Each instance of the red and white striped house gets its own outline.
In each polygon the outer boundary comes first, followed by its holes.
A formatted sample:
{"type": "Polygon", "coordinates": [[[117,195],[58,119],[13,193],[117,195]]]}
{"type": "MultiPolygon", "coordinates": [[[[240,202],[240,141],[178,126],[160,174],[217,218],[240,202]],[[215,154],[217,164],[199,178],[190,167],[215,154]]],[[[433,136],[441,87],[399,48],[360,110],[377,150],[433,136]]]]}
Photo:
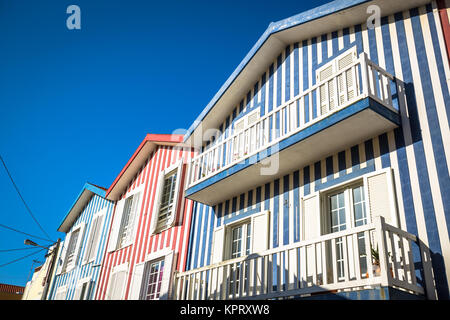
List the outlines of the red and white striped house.
{"type": "Polygon", "coordinates": [[[183,135],[155,134],[148,134],[107,191],[106,197],[115,203],[112,225],[108,237],[107,250],[102,264],[99,284],[96,294],[96,300],[166,299],[170,288],[172,275],[175,270],[183,271],[185,267],[189,231],[193,202],[184,197],[184,186],[187,167],[186,162],[194,156],[192,148],[181,146],[183,135]]]}

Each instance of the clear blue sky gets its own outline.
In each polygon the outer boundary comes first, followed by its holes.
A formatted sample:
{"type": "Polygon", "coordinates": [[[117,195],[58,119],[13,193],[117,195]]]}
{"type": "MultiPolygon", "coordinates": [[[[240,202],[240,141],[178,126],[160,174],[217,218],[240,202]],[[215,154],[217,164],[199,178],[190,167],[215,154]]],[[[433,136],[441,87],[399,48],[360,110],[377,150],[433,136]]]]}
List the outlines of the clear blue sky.
{"type": "MultiPolygon", "coordinates": [[[[0,0],[0,152],[23,196],[37,219],[52,239],[64,238],[64,234],[57,232],[57,228],[86,181],[108,187],[147,133],[169,133],[178,128],[187,129],[244,57],[272,21],[277,21],[328,2],[291,0],[253,1],[246,0],[204,1],[70,0],[38,1],[0,0]],[[81,30],[68,30],[66,26],[66,7],[76,3],[81,9],[81,30]]],[[[2,265],[36,250],[28,250],[5,252],[1,250],[25,248],[23,241],[27,236],[0,228],[0,283],[25,285],[33,259],[44,261],[43,252],[7,266],[2,265]]],[[[0,223],[37,236],[45,236],[27,212],[3,168],[0,164],[0,223]]],[[[47,244],[44,240],[34,239],[41,244],[47,244]]]]}

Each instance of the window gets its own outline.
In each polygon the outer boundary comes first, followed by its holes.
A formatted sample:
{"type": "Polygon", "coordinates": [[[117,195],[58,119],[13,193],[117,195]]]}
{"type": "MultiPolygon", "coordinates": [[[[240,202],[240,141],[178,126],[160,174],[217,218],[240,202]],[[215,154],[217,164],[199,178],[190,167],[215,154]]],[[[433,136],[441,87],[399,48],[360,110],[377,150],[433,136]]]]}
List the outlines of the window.
{"type": "Polygon", "coordinates": [[[65,286],[59,287],[56,291],[54,298],[54,300],[65,300],[68,288],[66,284],[65,286]]]}
{"type": "Polygon", "coordinates": [[[164,269],[164,259],[156,261],[151,261],[146,263],[144,274],[145,276],[142,289],[141,296],[141,300],[155,300],[159,299],[161,291],[161,287],[163,279],[164,269]]]}
{"type": "Polygon", "coordinates": [[[75,258],[75,252],[76,246],[78,239],[80,229],[79,231],[79,229],[72,233],[70,240],[67,251],[66,262],[66,266],[65,270],[67,270],[69,265],[70,265],[74,262],[75,258]]]}
{"type": "MultiPolygon", "coordinates": [[[[230,256],[231,259],[238,258],[244,256],[249,255],[251,251],[251,222],[245,222],[241,224],[230,228],[230,249],[231,247],[230,256]]],[[[241,262],[233,265],[231,270],[233,275],[230,280],[230,285],[229,292],[233,292],[237,293],[239,289],[240,275],[242,271],[244,275],[243,277],[245,285],[247,281],[246,271],[247,265],[245,262],[241,262]]]]}
{"type": "Polygon", "coordinates": [[[320,98],[320,115],[323,115],[334,109],[339,105],[341,105],[353,99],[357,94],[356,90],[357,80],[352,69],[345,69],[357,60],[357,56],[356,47],[353,47],[318,69],[316,75],[317,82],[322,83],[319,90],[320,98]],[[335,76],[338,75],[337,78],[337,89],[336,87],[335,76]]]}
{"type": "Polygon", "coordinates": [[[258,108],[250,112],[246,115],[241,118],[234,123],[234,134],[236,135],[233,139],[233,161],[241,157],[246,156],[249,152],[254,150],[256,147],[254,139],[250,139],[250,133],[256,134],[255,133],[254,127],[251,131],[243,132],[243,131],[248,128],[259,120],[260,116],[260,109],[258,108]]]}
{"type": "MultiPolygon", "coordinates": [[[[360,182],[355,184],[346,186],[337,191],[333,191],[326,195],[327,201],[327,208],[325,220],[327,224],[325,227],[325,233],[332,233],[346,230],[355,227],[364,225],[368,223],[366,211],[365,194],[364,185],[360,182]]],[[[336,238],[336,256],[338,279],[344,279],[344,257],[343,238],[336,238]]],[[[361,273],[365,274],[367,270],[364,233],[357,234],[361,273]]]]}
{"type": "Polygon", "coordinates": [[[176,190],[177,180],[177,170],[173,170],[173,171],[167,174],[164,179],[161,197],[161,201],[159,210],[158,215],[158,227],[164,227],[167,223],[169,217],[170,217],[174,204],[176,190]]]}
{"type": "Polygon", "coordinates": [[[75,227],[72,231],[68,236],[68,244],[65,253],[64,261],[63,265],[62,272],[66,272],[71,270],[77,264],[77,260],[83,232],[84,228],[84,224],[80,224],[79,226],[75,227]]]}
{"type": "Polygon", "coordinates": [[[156,203],[153,209],[152,218],[151,233],[160,232],[172,226],[175,221],[178,206],[180,185],[183,167],[183,163],[181,159],[180,161],[162,171],[159,176],[155,200],[156,203]]]}
{"type": "Polygon", "coordinates": [[[116,266],[113,270],[111,274],[107,292],[106,297],[107,300],[119,300],[123,299],[124,291],[128,274],[128,264],[121,264],[123,265],[116,266]]]}
{"type": "Polygon", "coordinates": [[[135,235],[137,219],[137,215],[139,211],[141,203],[140,198],[141,192],[143,188],[143,184],[136,189],[124,199],[117,202],[115,212],[113,218],[113,224],[111,228],[110,239],[108,243],[108,252],[111,252],[117,249],[126,247],[132,243],[135,235]]]}
{"type": "Polygon", "coordinates": [[[102,229],[102,226],[105,215],[104,216],[104,211],[103,211],[95,217],[92,222],[86,249],[84,260],[85,263],[89,262],[93,260],[94,260],[97,247],[102,229]]]}
{"type": "Polygon", "coordinates": [[[231,231],[231,246],[230,258],[232,259],[236,258],[250,254],[251,236],[251,224],[252,223],[248,222],[232,228],[231,231]]]}
{"type": "Polygon", "coordinates": [[[90,278],[88,278],[80,280],[75,290],[74,296],[74,300],[89,300],[90,298],[93,283],[90,278]]]}

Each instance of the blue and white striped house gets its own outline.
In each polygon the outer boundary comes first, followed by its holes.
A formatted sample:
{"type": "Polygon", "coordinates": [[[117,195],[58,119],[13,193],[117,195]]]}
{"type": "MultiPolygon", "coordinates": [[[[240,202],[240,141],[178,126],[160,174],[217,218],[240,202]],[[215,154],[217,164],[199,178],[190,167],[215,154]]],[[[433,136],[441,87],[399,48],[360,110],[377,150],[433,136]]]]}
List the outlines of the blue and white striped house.
{"type": "Polygon", "coordinates": [[[61,244],[62,247],[56,263],[56,275],[52,280],[52,284],[48,296],[48,300],[91,300],[95,295],[95,291],[97,288],[101,264],[106,250],[105,246],[109,229],[114,203],[105,199],[106,189],[89,183],[86,183],[69,211],[59,227],[58,231],[66,233],[66,237],[61,244]]]}
{"type": "Polygon", "coordinates": [[[192,159],[185,196],[195,201],[192,222],[186,271],[177,274],[173,292],[173,299],[265,299],[295,297],[370,299],[422,298],[448,300],[450,272],[450,194],[449,165],[450,157],[449,112],[449,60],[443,31],[450,21],[440,20],[439,9],[449,10],[446,1],[415,0],[407,1],[378,0],[337,0],[328,4],[271,24],[186,133],[184,142],[197,148],[199,154],[192,159]]]}

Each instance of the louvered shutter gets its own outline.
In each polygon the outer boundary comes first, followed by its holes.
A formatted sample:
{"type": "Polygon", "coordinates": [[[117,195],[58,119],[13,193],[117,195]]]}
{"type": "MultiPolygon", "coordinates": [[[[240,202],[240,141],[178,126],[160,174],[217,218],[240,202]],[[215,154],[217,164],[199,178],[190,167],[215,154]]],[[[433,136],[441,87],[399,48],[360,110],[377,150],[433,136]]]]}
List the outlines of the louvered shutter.
{"type": "Polygon", "coordinates": [[[65,264],[66,255],[67,251],[67,247],[70,241],[71,233],[70,233],[66,235],[66,237],[65,241],[61,242],[61,253],[59,258],[57,262],[57,268],[56,275],[61,274],[65,264]]]}
{"type": "Polygon", "coordinates": [[[164,171],[161,171],[159,175],[155,196],[153,208],[152,213],[150,229],[150,234],[154,234],[157,227],[158,218],[161,201],[161,196],[164,180],[164,171]]]}
{"type": "Polygon", "coordinates": [[[140,263],[135,266],[134,269],[132,277],[131,282],[130,290],[128,298],[130,300],[139,300],[140,298],[140,294],[144,273],[144,271],[145,263],[140,263]]]}
{"type": "Polygon", "coordinates": [[[104,219],[105,215],[103,214],[99,216],[98,216],[96,220],[95,232],[91,243],[91,247],[89,252],[88,261],[90,261],[95,258],[98,249],[98,245],[102,229],[104,219]]]}
{"type": "Polygon", "coordinates": [[[257,253],[262,252],[268,249],[269,241],[269,220],[270,212],[266,211],[259,214],[252,215],[252,253],[257,253]]]}
{"type": "Polygon", "coordinates": [[[164,259],[164,267],[162,279],[159,299],[161,300],[165,300],[169,299],[169,295],[170,291],[172,277],[174,269],[174,265],[176,262],[175,255],[172,250],[172,252],[166,255],[164,259]]]}
{"type": "Polygon", "coordinates": [[[375,217],[382,216],[385,218],[386,223],[398,227],[398,221],[395,208],[396,208],[395,200],[392,174],[391,170],[386,170],[384,171],[375,173],[367,176],[367,190],[369,201],[369,209],[372,221],[373,221],[375,217]]]}
{"type": "Polygon", "coordinates": [[[225,228],[226,227],[222,226],[215,229],[213,235],[213,239],[211,256],[211,260],[213,264],[218,263],[223,261],[224,254],[225,228]]]}
{"type": "Polygon", "coordinates": [[[177,172],[177,179],[176,183],[173,203],[172,210],[171,214],[168,220],[168,226],[173,226],[174,223],[176,219],[176,217],[178,213],[177,209],[178,209],[179,200],[181,184],[183,172],[183,168],[184,166],[182,161],[180,161],[178,165],[177,172]]]}
{"type": "MultiPolygon", "coordinates": [[[[340,104],[350,101],[355,97],[356,89],[356,80],[352,68],[350,68],[342,74],[338,76],[339,94],[339,98],[340,104]],[[346,93],[347,95],[347,101],[346,98],[346,93]]],[[[336,64],[337,62],[337,72],[344,70],[348,66],[352,64],[357,59],[355,50],[351,50],[349,53],[345,54],[337,59],[336,64]]]]}
{"type": "Polygon", "coordinates": [[[117,245],[122,219],[124,204],[124,203],[126,199],[122,199],[116,203],[116,208],[115,213],[113,218],[113,222],[111,228],[109,241],[108,246],[108,252],[111,252],[117,249],[117,245]]]}
{"type": "MultiPolygon", "coordinates": [[[[335,86],[334,79],[326,82],[319,87],[320,93],[320,114],[323,115],[327,113],[335,108],[335,86]]],[[[335,68],[334,63],[330,63],[325,66],[320,70],[318,71],[317,78],[317,82],[322,82],[329,79],[333,76],[335,72],[335,68]]]]}
{"type": "Polygon", "coordinates": [[[138,210],[140,207],[140,196],[141,192],[138,192],[133,195],[132,205],[131,208],[129,224],[129,232],[127,236],[126,243],[129,243],[133,241],[137,228],[137,224],[139,220],[138,214],[139,214],[138,210]]]}

